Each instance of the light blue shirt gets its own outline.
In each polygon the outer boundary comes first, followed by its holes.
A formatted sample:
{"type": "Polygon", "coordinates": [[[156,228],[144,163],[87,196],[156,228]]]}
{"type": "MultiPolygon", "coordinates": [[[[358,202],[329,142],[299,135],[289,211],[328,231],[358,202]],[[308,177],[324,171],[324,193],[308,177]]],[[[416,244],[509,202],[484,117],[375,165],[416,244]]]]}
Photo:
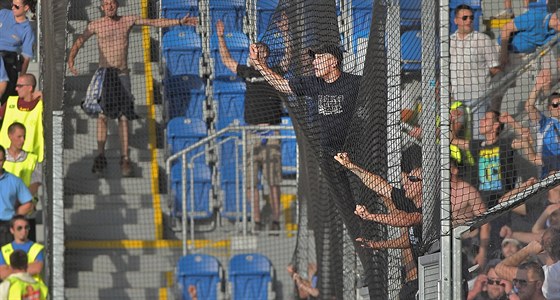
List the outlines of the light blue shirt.
{"type": "Polygon", "coordinates": [[[518,31],[514,35],[511,42],[513,52],[522,53],[531,53],[535,51],[537,47],[542,46],[548,42],[552,38],[555,33],[554,29],[549,28],[549,22],[550,16],[547,11],[545,5],[543,8],[542,4],[536,3],[529,3],[529,10],[525,13],[515,18],[514,21],[515,26],[518,31]]]}
{"type": "Polygon", "coordinates": [[[17,52],[28,58],[33,58],[33,45],[35,41],[35,35],[28,20],[20,23],[16,22],[16,21],[11,10],[3,9],[0,12],[0,51],[6,51],[17,52]]]}
{"type": "Polygon", "coordinates": [[[15,214],[15,207],[17,201],[21,204],[26,204],[32,200],[32,196],[28,189],[19,177],[5,171],[0,177],[0,221],[10,221],[15,214]]]}

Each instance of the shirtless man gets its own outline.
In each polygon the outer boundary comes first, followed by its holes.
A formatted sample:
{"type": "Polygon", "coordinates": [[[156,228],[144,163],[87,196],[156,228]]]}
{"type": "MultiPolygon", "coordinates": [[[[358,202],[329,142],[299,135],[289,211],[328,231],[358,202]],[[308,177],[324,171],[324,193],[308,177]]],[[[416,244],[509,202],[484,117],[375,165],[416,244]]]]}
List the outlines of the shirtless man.
{"type": "Polygon", "coordinates": [[[94,161],[92,172],[99,173],[105,169],[107,162],[105,155],[105,146],[107,135],[107,117],[119,120],[119,134],[121,145],[121,172],[123,176],[132,176],[132,171],[128,151],[128,120],[137,118],[133,106],[133,97],[130,91],[130,81],[127,63],[129,40],[129,34],[133,26],[138,25],[161,27],[181,26],[185,25],[194,26],[198,23],[197,17],[186,16],[181,19],[146,19],[136,15],[126,16],[118,15],[117,10],[119,6],[117,0],[101,0],[101,8],[105,17],[90,22],[85,30],[75,41],[70,51],[68,61],[68,68],[72,74],[78,75],[74,62],[78,51],[91,36],[97,35],[99,54],[99,68],[91,83],[98,86],[88,88],[88,95],[91,89],[101,89],[103,85],[110,87],[100,101],[102,109],[98,114],[97,131],[98,155],[94,161]]]}

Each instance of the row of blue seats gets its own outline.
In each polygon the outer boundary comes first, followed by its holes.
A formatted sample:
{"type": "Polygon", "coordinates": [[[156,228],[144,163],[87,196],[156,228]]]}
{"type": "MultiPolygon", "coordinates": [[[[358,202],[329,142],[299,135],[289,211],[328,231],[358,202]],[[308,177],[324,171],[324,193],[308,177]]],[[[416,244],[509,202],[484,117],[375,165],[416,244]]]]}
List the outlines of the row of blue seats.
{"type": "MultiPolygon", "coordinates": [[[[231,0],[227,1],[221,0],[209,0],[209,8],[211,27],[211,31],[214,31],[216,22],[222,20],[227,31],[236,32],[243,32],[243,19],[246,13],[246,5],[245,0],[231,0]]],[[[161,7],[161,17],[177,19],[189,14],[191,16],[200,16],[199,6],[196,0],[163,0],[161,7]]],[[[257,34],[260,36],[267,30],[269,22],[273,16],[278,5],[278,0],[260,0],[256,2],[257,34]]],[[[187,30],[194,31],[194,26],[187,30]]]]}
{"type": "MultiPolygon", "coordinates": [[[[273,291],[274,269],[271,262],[266,256],[256,253],[240,254],[232,256],[229,261],[228,270],[228,278],[231,288],[228,292],[233,300],[243,300],[247,299],[262,300],[267,300],[273,297],[273,291]]],[[[224,273],[222,266],[218,259],[214,256],[203,254],[190,254],[180,258],[177,265],[176,276],[176,281],[181,293],[181,299],[186,300],[193,300],[188,292],[189,287],[196,289],[198,299],[210,300],[223,299],[222,295],[225,290],[224,273]]]]}
{"type": "MultiPolygon", "coordinates": [[[[230,134],[218,139],[219,146],[217,170],[219,177],[220,190],[215,190],[216,194],[222,193],[220,211],[222,217],[232,220],[240,220],[243,202],[241,201],[243,176],[242,175],[242,161],[241,142],[239,134],[230,134]]],[[[212,201],[212,173],[205,156],[205,148],[202,146],[191,150],[186,157],[187,161],[186,185],[187,217],[192,216],[197,219],[211,218],[215,204],[212,201]]],[[[173,154],[189,147],[208,136],[207,123],[200,119],[191,119],[184,117],[177,117],[170,120],[167,125],[167,139],[169,151],[173,154]]],[[[171,181],[172,209],[172,217],[182,217],[183,182],[182,177],[183,164],[181,158],[172,165],[170,183],[171,181]]],[[[281,144],[282,158],[282,165],[286,170],[283,175],[294,174],[297,167],[297,145],[295,139],[284,139],[281,144]]],[[[286,129],[279,133],[284,136],[295,136],[293,129],[286,129]]],[[[282,124],[288,127],[292,125],[290,117],[283,117],[282,124]]],[[[246,208],[250,216],[251,208],[248,204],[246,208]]]]}

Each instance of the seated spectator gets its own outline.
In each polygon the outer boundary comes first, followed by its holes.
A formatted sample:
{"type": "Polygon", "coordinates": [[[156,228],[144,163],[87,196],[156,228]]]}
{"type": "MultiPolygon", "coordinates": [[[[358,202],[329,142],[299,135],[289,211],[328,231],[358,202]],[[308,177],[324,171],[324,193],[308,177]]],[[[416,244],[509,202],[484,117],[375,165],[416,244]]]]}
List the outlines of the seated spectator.
{"type": "Polygon", "coordinates": [[[308,263],[307,278],[302,278],[295,270],[292,265],[288,265],[287,270],[290,275],[296,286],[298,291],[298,295],[299,299],[307,299],[311,297],[315,298],[319,296],[319,291],[317,287],[317,275],[316,277],[317,269],[317,265],[314,263],[308,263]]]}
{"type": "Polygon", "coordinates": [[[502,241],[501,245],[502,249],[502,258],[506,258],[514,254],[520,250],[522,245],[519,241],[513,238],[504,238],[502,241]]]}
{"type": "MultiPolygon", "coordinates": [[[[504,260],[496,266],[496,273],[501,277],[513,281],[515,278],[519,286],[532,292],[533,298],[529,297],[524,299],[560,299],[560,228],[556,227],[550,227],[544,232],[541,242],[537,241],[532,241],[525,247],[516,253],[504,260]],[[544,250],[546,256],[545,261],[545,265],[541,268],[544,272],[544,282],[539,282],[539,273],[532,271],[526,272],[530,267],[521,266],[522,263],[532,256],[540,254],[544,250]],[[534,289],[533,284],[542,286],[542,289],[534,289]],[[531,283],[530,287],[527,285],[531,283]]],[[[519,297],[530,293],[525,293],[520,293],[519,297]]]]}
{"type": "Polygon", "coordinates": [[[500,261],[496,259],[490,261],[484,269],[483,273],[478,275],[475,279],[474,283],[467,296],[467,300],[481,300],[485,299],[508,300],[508,295],[512,294],[513,287],[511,281],[505,280],[501,278],[496,274],[495,269],[496,266],[500,261]]]}

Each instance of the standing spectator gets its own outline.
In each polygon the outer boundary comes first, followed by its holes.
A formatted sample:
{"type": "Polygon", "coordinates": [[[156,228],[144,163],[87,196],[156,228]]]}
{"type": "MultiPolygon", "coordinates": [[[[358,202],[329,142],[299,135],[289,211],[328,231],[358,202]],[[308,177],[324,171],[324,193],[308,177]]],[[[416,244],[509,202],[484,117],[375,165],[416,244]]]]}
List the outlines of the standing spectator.
{"type": "Polygon", "coordinates": [[[0,92],[2,96],[0,99],[0,104],[3,105],[9,96],[15,95],[16,81],[19,74],[26,74],[30,61],[33,56],[33,48],[35,40],[35,35],[26,14],[30,11],[34,14],[36,2],[35,0],[12,0],[11,11],[4,9],[0,10],[0,24],[2,24],[2,30],[0,30],[0,55],[2,56],[4,68],[0,68],[0,92]],[[9,81],[3,81],[6,77],[9,81]],[[19,55],[19,54],[21,54],[21,61],[19,55]]]}
{"type": "Polygon", "coordinates": [[[34,153],[38,157],[38,162],[42,162],[44,158],[44,151],[45,145],[44,141],[43,114],[43,108],[44,104],[42,98],[42,93],[35,90],[36,84],[36,79],[34,75],[30,74],[23,74],[17,80],[16,88],[18,96],[10,96],[3,110],[0,109],[0,116],[4,117],[4,125],[0,130],[0,144],[6,148],[10,147],[10,140],[8,136],[8,128],[12,123],[17,122],[24,124],[26,131],[26,138],[22,149],[29,153],[34,153]]]}
{"type": "MultiPolygon", "coordinates": [[[[482,137],[478,128],[479,123],[486,113],[488,105],[487,101],[484,97],[486,93],[490,90],[490,81],[493,76],[500,72],[498,56],[496,49],[497,45],[485,34],[475,31],[473,27],[474,15],[472,8],[467,5],[460,5],[456,8],[454,22],[458,25],[458,29],[450,38],[450,45],[451,65],[450,63],[452,94],[454,100],[462,102],[472,113],[472,123],[467,127],[472,128],[472,137],[475,139],[481,139],[482,137]]],[[[499,107],[491,107],[499,111],[499,107]]]]}
{"type": "Polygon", "coordinates": [[[30,299],[43,300],[48,298],[48,288],[43,282],[35,280],[28,272],[28,258],[25,252],[16,249],[10,256],[12,274],[3,281],[0,285],[0,299],[4,300],[21,299],[30,299]]]}
{"type": "Polygon", "coordinates": [[[527,294],[532,294],[537,297],[544,296],[542,299],[560,299],[560,227],[551,227],[545,231],[542,237],[542,241],[533,241],[525,247],[513,255],[503,260],[496,268],[496,272],[500,277],[517,282],[516,287],[527,288],[527,294]],[[527,269],[520,265],[530,257],[543,252],[547,255],[545,265],[541,267],[544,272],[544,282],[539,276],[538,272],[523,272],[527,269]],[[533,290],[533,285],[542,285],[542,288],[533,290]]]}
{"type": "MultiPolygon", "coordinates": [[[[254,165],[253,170],[248,170],[252,177],[246,179],[248,189],[246,193],[252,197],[252,216],[255,223],[255,232],[263,229],[261,218],[259,192],[257,188],[259,169],[269,185],[272,213],[272,225],[270,229],[275,231],[280,230],[280,185],[282,178],[282,164],[280,139],[267,139],[265,135],[271,132],[265,128],[261,131],[253,131],[246,133],[249,146],[246,154],[248,166],[254,165]]],[[[219,51],[222,62],[230,70],[245,80],[246,86],[244,112],[244,119],[247,124],[254,125],[277,125],[281,123],[282,109],[282,97],[263,77],[254,67],[240,64],[231,57],[224,36],[224,24],[220,19],[216,24],[216,31],[219,43],[219,51]]],[[[285,54],[279,66],[274,68],[275,72],[283,74],[287,71],[291,51],[287,45],[285,54]]],[[[284,40],[289,45],[287,18],[283,16],[278,25],[284,36],[284,40]]],[[[256,43],[259,53],[266,60],[269,56],[269,47],[263,43],[256,43]]],[[[273,133],[278,135],[278,131],[273,133]]]]}
{"type": "Polygon", "coordinates": [[[521,248],[521,244],[517,239],[511,238],[504,238],[502,241],[501,245],[502,249],[502,258],[506,258],[514,254],[520,250],[521,248]]]}
{"type": "Polygon", "coordinates": [[[10,232],[11,228],[10,221],[14,215],[26,215],[34,209],[31,194],[21,179],[14,175],[4,171],[3,166],[5,161],[6,153],[5,149],[0,145],[0,244],[4,245],[11,242],[13,238],[10,232]]]}
{"type": "Polygon", "coordinates": [[[475,278],[474,283],[467,296],[467,300],[485,300],[489,299],[494,300],[512,300],[514,299],[509,297],[513,292],[512,282],[501,278],[496,274],[495,269],[496,266],[500,261],[495,259],[490,261],[484,269],[483,273],[479,275],[475,278]]]}
{"type": "Polygon", "coordinates": [[[4,280],[13,273],[13,268],[9,267],[11,266],[10,255],[16,250],[20,250],[27,254],[28,260],[28,265],[27,272],[34,277],[37,281],[42,282],[41,272],[42,272],[44,264],[44,246],[28,239],[28,235],[30,228],[28,220],[23,215],[15,215],[10,222],[10,231],[14,239],[12,242],[2,246],[0,260],[0,277],[4,280]]]}
{"type": "Polygon", "coordinates": [[[119,5],[117,0],[102,0],[101,10],[105,13],[103,17],[90,22],[84,32],[75,40],[68,57],[68,69],[74,76],[78,74],[74,62],[79,50],[91,36],[96,35],[99,49],[99,68],[95,73],[89,88],[98,91],[102,87],[104,96],[101,101],[102,112],[98,114],[97,129],[97,136],[98,154],[94,160],[92,173],[100,173],[106,168],[107,162],[105,155],[105,147],[107,136],[107,118],[118,119],[119,127],[119,134],[121,145],[121,156],[120,163],[122,176],[131,176],[133,172],[129,156],[128,127],[128,120],[139,118],[134,111],[133,97],[131,90],[129,71],[127,63],[129,35],[133,26],[138,25],[143,25],[159,27],[166,27],[187,25],[194,26],[198,21],[196,17],[185,16],[181,19],[146,19],[139,16],[120,16],[117,12],[119,5]],[[95,85],[100,81],[102,85],[95,85]]]}
{"type": "Polygon", "coordinates": [[[532,92],[526,102],[525,107],[531,122],[533,126],[538,126],[537,151],[536,150],[537,158],[534,163],[537,165],[541,166],[541,176],[544,177],[552,171],[560,170],[560,145],[559,141],[560,137],[560,120],[558,119],[560,116],[560,94],[554,93],[548,97],[547,108],[549,115],[548,117],[536,107],[537,93],[532,92]]]}
{"type": "MultiPolygon", "coordinates": [[[[17,122],[12,124],[8,128],[8,135],[11,143],[8,149],[6,149],[6,160],[4,164],[4,169],[12,174],[21,178],[33,196],[33,201],[35,207],[38,201],[38,190],[42,183],[42,164],[38,162],[37,156],[33,153],[29,153],[22,149],[26,135],[26,130],[23,124],[17,122]]],[[[29,237],[32,241],[36,239],[35,230],[36,223],[34,213],[28,216],[28,220],[32,229],[29,233],[29,237]]]]}

